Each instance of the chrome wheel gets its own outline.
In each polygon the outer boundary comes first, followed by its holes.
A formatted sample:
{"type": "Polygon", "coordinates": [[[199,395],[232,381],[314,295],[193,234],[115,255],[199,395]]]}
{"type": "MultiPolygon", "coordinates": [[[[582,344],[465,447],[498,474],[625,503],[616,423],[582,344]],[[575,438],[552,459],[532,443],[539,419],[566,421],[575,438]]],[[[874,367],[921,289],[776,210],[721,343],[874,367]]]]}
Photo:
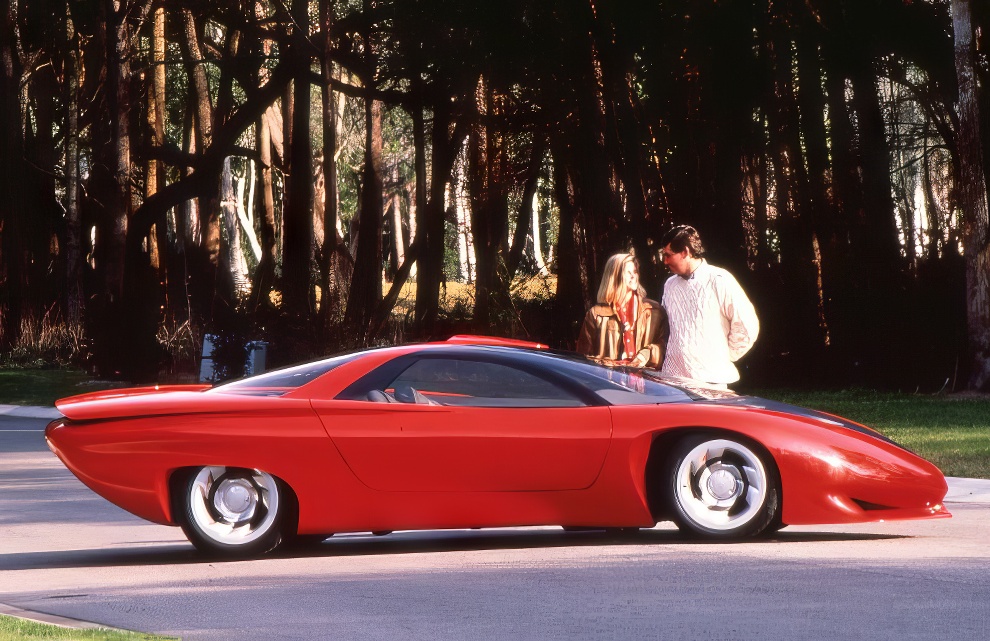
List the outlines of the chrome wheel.
{"type": "Polygon", "coordinates": [[[275,547],[281,539],[280,527],[284,512],[279,482],[271,475],[258,470],[217,466],[202,467],[189,477],[185,493],[185,518],[183,528],[189,538],[198,548],[213,552],[241,554],[263,553],[275,547]]]}
{"type": "Polygon", "coordinates": [[[712,437],[688,438],[675,450],[670,468],[671,474],[672,505],[675,521],[681,528],[694,533],[717,537],[752,536],[766,530],[777,514],[779,507],[779,482],[771,459],[760,456],[755,448],[734,439],[712,437]]]}

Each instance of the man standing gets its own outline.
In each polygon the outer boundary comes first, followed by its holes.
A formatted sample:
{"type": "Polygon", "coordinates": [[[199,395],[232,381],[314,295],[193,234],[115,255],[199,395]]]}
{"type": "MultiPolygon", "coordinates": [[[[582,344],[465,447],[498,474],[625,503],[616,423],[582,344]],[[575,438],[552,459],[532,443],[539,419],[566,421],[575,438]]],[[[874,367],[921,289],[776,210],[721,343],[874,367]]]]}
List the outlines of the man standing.
{"type": "Polygon", "coordinates": [[[709,265],[704,258],[705,253],[698,233],[692,226],[680,225],[669,230],[661,240],[663,261],[673,275],[666,281],[661,302],[668,315],[670,329],[667,352],[661,371],[663,376],[687,378],[723,389],[740,378],[733,363],[747,353],[758,336],[759,324],[754,307],[737,281],[727,270],[709,265]]]}

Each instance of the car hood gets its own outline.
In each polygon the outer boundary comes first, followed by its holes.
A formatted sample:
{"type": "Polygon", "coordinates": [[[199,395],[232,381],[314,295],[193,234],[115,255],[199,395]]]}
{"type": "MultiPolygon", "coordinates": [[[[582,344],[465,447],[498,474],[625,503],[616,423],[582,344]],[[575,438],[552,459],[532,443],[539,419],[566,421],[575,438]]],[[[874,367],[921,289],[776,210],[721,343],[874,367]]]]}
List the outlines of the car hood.
{"type": "Polygon", "coordinates": [[[753,396],[742,396],[734,395],[724,397],[699,400],[694,401],[716,405],[738,407],[773,413],[784,414],[816,423],[842,427],[870,436],[895,445],[903,449],[907,449],[885,436],[876,430],[836,415],[786,403],[753,396]]]}

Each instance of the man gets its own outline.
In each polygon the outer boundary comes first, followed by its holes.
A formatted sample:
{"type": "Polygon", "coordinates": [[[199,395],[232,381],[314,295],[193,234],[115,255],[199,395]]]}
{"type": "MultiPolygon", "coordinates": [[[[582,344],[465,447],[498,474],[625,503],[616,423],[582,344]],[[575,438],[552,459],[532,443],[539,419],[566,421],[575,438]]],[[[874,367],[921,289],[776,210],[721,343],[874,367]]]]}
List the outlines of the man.
{"type": "Polygon", "coordinates": [[[682,225],[669,230],[661,241],[663,261],[673,275],[666,281],[661,302],[668,315],[670,331],[667,351],[661,371],[663,376],[687,378],[720,388],[739,380],[739,373],[733,363],[747,353],[758,336],[759,324],[754,307],[737,281],[728,271],[708,264],[704,257],[705,252],[698,233],[692,226],[682,225]]]}

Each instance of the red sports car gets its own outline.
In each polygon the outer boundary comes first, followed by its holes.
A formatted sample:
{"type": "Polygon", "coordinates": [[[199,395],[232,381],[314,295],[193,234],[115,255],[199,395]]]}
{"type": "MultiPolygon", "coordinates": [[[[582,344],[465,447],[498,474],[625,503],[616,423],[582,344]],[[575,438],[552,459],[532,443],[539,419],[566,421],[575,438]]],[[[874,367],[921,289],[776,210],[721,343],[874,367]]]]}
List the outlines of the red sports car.
{"type": "Polygon", "coordinates": [[[938,468],[871,429],[838,417],[762,399],[694,388],[659,378],[655,372],[603,366],[573,354],[551,352],[539,344],[461,335],[448,341],[359,351],[219,385],[140,388],[73,396],[55,403],[64,416],[47,426],[48,445],[79,479],[109,501],[153,523],[178,524],[196,547],[210,553],[243,556],[262,554],[292,539],[316,540],[341,532],[549,525],[566,527],[648,528],[669,519],[690,535],[722,539],[769,534],[788,524],[843,523],[950,516],[941,502],[948,488],[938,468]]]}

